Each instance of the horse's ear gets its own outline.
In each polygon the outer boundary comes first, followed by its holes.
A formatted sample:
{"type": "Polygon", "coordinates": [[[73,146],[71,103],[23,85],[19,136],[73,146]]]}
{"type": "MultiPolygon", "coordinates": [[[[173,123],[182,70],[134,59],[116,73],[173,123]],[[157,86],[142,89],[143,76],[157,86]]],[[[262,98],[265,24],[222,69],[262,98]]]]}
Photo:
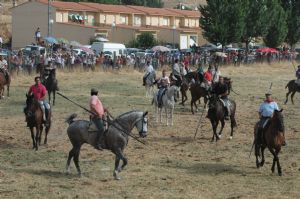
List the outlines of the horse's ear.
{"type": "Polygon", "coordinates": [[[280,109],[279,112],[282,112],[283,110],[284,109],[280,109]]]}
{"type": "Polygon", "coordinates": [[[148,111],[146,111],[145,113],[144,111],[143,117],[145,117],[148,113],[148,111]]]}

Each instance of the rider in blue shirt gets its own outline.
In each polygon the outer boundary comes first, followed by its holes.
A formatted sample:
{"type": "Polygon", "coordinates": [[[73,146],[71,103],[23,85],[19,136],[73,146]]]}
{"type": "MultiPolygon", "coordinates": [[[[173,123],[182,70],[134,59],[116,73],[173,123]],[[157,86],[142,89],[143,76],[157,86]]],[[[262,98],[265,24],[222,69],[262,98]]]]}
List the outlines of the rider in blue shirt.
{"type": "Polygon", "coordinates": [[[260,105],[259,110],[260,121],[258,123],[258,127],[256,137],[256,144],[260,145],[262,142],[263,133],[264,129],[268,122],[271,117],[272,117],[275,110],[279,110],[278,104],[272,99],[272,95],[270,91],[265,94],[266,98],[264,102],[260,105]]]}

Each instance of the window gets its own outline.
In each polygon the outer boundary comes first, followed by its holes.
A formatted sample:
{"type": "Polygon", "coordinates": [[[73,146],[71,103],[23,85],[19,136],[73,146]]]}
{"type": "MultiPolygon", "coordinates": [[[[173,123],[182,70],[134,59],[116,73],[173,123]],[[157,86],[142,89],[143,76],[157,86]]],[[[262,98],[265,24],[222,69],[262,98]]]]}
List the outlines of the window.
{"type": "Polygon", "coordinates": [[[63,22],[63,14],[59,12],[57,12],[56,15],[56,22],[63,22]]]}
{"type": "Polygon", "coordinates": [[[124,15],[120,15],[120,23],[123,24],[127,24],[127,17],[124,15]]]}
{"type": "Polygon", "coordinates": [[[134,19],[134,25],[140,26],[141,24],[141,17],[139,16],[135,16],[134,19]]]}
{"type": "Polygon", "coordinates": [[[163,24],[161,25],[165,26],[169,26],[169,18],[164,17],[163,20],[163,24]]]}

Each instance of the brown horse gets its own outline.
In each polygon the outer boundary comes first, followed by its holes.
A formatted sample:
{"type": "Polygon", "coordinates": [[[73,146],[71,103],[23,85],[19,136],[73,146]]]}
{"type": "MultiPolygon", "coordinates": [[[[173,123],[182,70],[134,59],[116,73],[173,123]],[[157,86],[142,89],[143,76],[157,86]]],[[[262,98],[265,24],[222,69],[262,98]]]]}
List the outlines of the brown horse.
{"type": "Polygon", "coordinates": [[[204,98],[205,108],[208,100],[208,90],[207,92],[206,88],[202,87],[200,84],[196,83],[197,84],[192,84],[190,88],[191,96],[192,97],[191,102],[191,111],[193,115],[194,113],[193,105],[194,107],[195,105],[197,111],[198,108],[196,102],[202,97],[204,98]]]}
{"type": "MultiPolygon", "coordinates": [[[[38,151],[38,145],[41,145],[41,137],[43,130],[43,113],[38,102],[34,99],[33,95],[26,95],[27,99],[26,100],[26,106],[24,110],[24,111],[26,118],[27,125],[30,129],[33,143],[33,148],[38,151]],[[36,130],[36,134],[34,136],[34,126],[36,130]]],[[[47,125],[45,125],[45,134],[44,144],[47,144],[47,136],[50,129],[51,123],[51,111],[49,111],[48,114],[48,120],[47,125]]]]}
{"type": "Polygon", "coordinates": [[[53,98],[52,103],[54,107],[55,103],[55,92],[59,90],[58,87],[58,82],[56,78],[56,69],[45,69],[45,71],[43,77],[43,83],[45,86],[47,90],[49,99],[49,103],[51,104],[51,93],[53,93],[53,98]]]}
{"type": "Polygon", "coordinates": [[[288,97],[290,93],[292,93],[291,96],[291,100],[293,105],[294,103],[293,98],[296,92],[300,92],[300,85],[299,85],[294,81],[296,80],[290,80],[286,86],[285,88],[288,88],[288,93],[286,94],[286,98],[285,105],[288,101],[288,97]]]}
{"type": "MultiPolygon", "coordinates": [[[[284,122],[282,113],[282,109],[279,111],[275,110],[273,116],[269,121],[263,136],[263,142],[262,146],[257,146],[259,145],[255,144],[255,148],[256,164],[257,168],[261,167],[263,166],[265,161],[264,156],[264,151],[266,147],[267,147],[272,154],[273,156],[273,162],[271,170],[274,174],[275,167],[275,163],[277,163],[278,175],[281,176],[282,174],[281,165],[280,167],[279,159],[278,155],[281,149],[281,147],[285,142],[284,132],[285,132],[284,122]],[[259,162],[259,161],[260,151],[261,153],[261,162],[259,162]]],[[[258,124],[256,124],[254,128],[254,139],[255,139],[258,126],[258,124]]]]}
{"type": "Polygon", "coordinates": [[[9,98],[9,90],[11,79],[9,75],[8,74],[8,78],[6,78],[4,73],[1,70],[0,73],[0,99],[4,96],[5,84],[7,87],[7,95],[9,98]]]}
{"type": "Polygon", "coordinates": [[[180,89],[181,94],[182,98],[182,102],[179,104],[182,104],[184,107],[185,100],[186,102],[188,98],[187,96],[187,92],[190,87],[190,82],[191,84],[192,78],[195,82],[199,82],[199,76],[197,71],[192,71],[194,72],[191,72],[187,74],[183,77],[182,83],[180,89]]]}

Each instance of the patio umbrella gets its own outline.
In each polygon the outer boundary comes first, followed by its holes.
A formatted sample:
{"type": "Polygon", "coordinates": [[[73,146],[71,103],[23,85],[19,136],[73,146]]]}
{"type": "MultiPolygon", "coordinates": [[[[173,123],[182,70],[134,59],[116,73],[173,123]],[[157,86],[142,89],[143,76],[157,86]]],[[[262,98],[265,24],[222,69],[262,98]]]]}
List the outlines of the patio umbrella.
{"type": "Polygon", "coordinates": [[[89,54],[94,54],[94,51],[92,49],[85,47],[80,47],[81,50],[89,54]]]}
{"type": "Polygon", "coordinates": [[[260,48],[256,50],[256,52],[267,53],[274,53],[279,52],[275,49],[273,48],[269,48],[265,47],[267,48],[260,48]]]}
{"type": "Polygon", "coordinates": [[[67,39],[63,38],[58,38],[57,41],[59,43],[69,44],[69,41],[67,39]]]}
{"type": "Polygon", "coordinates": [[[50,37],[45,37],[44,39],[47,43],[52,44],[57,44],[57,40],[53,37],[49,36],[50,37]]]}
{"type": "Polygon", "coordinates": [[[170,50],[169,48],[162,46],[155,46],[150,50],[154,51],[167,52],[171,51],[170,50]]]}
{"type": "Polygon", "coordinates": [[[70,41],[69,45],[73,46],[78,47],[82,46],[79,42],[75,41],[70,41]]]}

